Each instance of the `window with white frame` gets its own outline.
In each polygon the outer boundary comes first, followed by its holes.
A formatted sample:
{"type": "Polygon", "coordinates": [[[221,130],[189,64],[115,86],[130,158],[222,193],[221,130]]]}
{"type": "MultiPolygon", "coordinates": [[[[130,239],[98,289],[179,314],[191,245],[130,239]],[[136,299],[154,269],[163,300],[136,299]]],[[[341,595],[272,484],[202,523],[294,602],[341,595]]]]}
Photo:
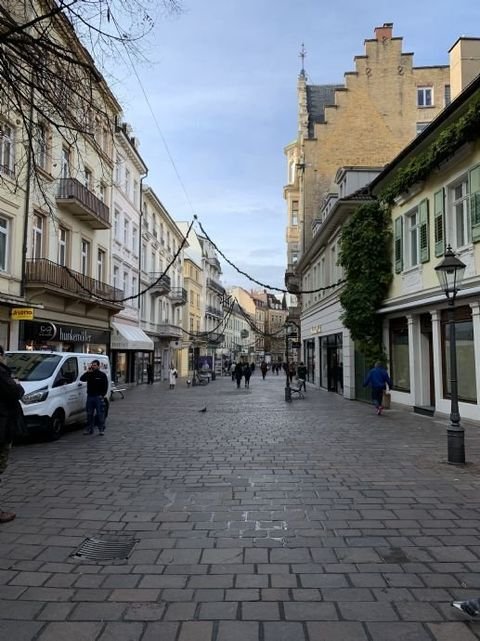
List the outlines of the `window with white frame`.
{"type": "Polygon", "coordinates": [[[32,258],[35,259],[43,258],[44,250],[44,237],[45,219],[42,215],[34,213],[33,217],[32,232],[32,258]]]}
{"type": "Polygon", "coordinates": [[[105,184],[106,183],[100,182],[99,189],[99,198],[104,204],[108,205],[107,200],[107,188],[105,184]]]}
{"type": "Polygon", "coordinates": [[[419,246],[420,240],[418,210],[414,209],[405,216],[406,227],[405,228],[406,239],[405,250],[405,262],[407,267],[413,267],[419,264],[420,248],[419,246]]]}
{"type": "Polygon", "coordinates": [[[417,107],[424,108],[433,106],[434,102],[433,101],[433,86],[421,86],[417,88],[417,107]]]}
{"type": "Polygon", "coordinates": [[[105,278],[105,269],[106,257],[106,253],[103,249],[98,249],[97,254],[97,280],[100,282],[104,282],[105,278]]]}
{"type": "Polygon", "coordinates": [[[113,269],[113,284],[114,288],[119,289],[119,268],[118,266],[114,266],[113,269]]]}
{"type": "MultiPolygon", "coordinates": [[[[132,295],[136,295],[138,292],[138,281],[136,276],[132,276],[131,285],[131,291],[132,295]]],[[[135,299],[131,301],[129,302],[134,305],[136,304],[136,300],[135,299]]]]}
{"type": "Polygon", "coordinates": [[[130,228],[130,221],[126,218],[124,219],[123,232],[123,243],[126,248],[130,247],[129,246],[130,228]]]}
{"type": "Polygon", "coordinates": [[[86,166],[84,166],[84,185],[87,189],[92,190],[93,186],[93,175],[91,169],[86,166]]]}
{"type": "Polygon", "coordinates": [[[133,201],[136,206],[137,206],[138,202],[139,186],[139,184],[137,180],[133,180],[133,201]]]}
{"type": "Polygon", "coordinates": [[[119,241],[120,239],[120,213],[116,208],[114,211],[114,224],[113,235],[115,240],[119,241]]]}
{"type": "Polygon", "coordinates": [[[0,271],[7,271],[8,257],[8,248],[9,226],[9,222],[5,217],[0,217],[0,271]]]}
{"type": "Polygon", "coordinates": [[[90,267],[90,242],[82,238],[81,243],[81,257],[80,255],[81,263],[81,273],[84,275],[89,275],[90,267]]]}
{"type": "Polygon", "coordinates": [[[298,218],[299,204],[298,200],[294,200],[292,201],[291,214],[291,226],[298,226],[298,218]]]}
{"type": "Polygon", "coordinates": [[[15,173],[14,166],[14,130],[7,122],[0,122],[0,172],[8,176],[13,177],[15,173]]]}
{"type": "Polygon", "coordinates": [[[120,186],[122,182],[123,165],[124,161],[121,155],[117,154],[116,158],[115,169],[115,181],[118,187],[119,186],[120,186]]]}
{"type": "Polygon", "coordinates": [[[146,244],[142,244],[141,264],[141,269],[144,271],[148,270],[147,269],[146,261],[147,259],[147,248],[146,244]]]}
{"type": "Polygon", "coordinates": [[[471,231],[469,210],[468,203],[468,183],[465,176],[457,183],[449,187],[448,193],[450,209],[450,216],[447,216],[448,234],[448,242],[455,248],[461,248],[468,244],[471,240],[471,231]]]}
{"type": "Polygon", "coordinates": [[[125,297],[130,295],[129,288],[129,275],[127,271],[124,271],[123,274],[123,289],[125,297]]]}
{"type": "Polygon", "coordinates": [[[138,229],[136,226],[132,225],[132,251],[137,257],[138,253],[138,229]]]}
{"type": "Polygon", "coordinates": [[[290,160],[289,165],[288,178],[289,184],[293,184],[295,181],[295,160],[290,160]]]}
{"type": "Polygon", "coordinates": [[[57,262],[59,265],[66,266],[68,258],[68,230],[62,227],[58,227],[58,239],[57,262]]]}
{"type": "Polygon", "coordinates": [[[61,178],[65,179],[70,177],[70,151],[67,147],[62,147],[61,156],[61,178]]]}
{"type": "Polygon", "coordinates": [[[129,197],[130,196],[130,192],[131,174],[129,169],[125,167],[124,184],[124,190],[125,194],[129,197]]]}

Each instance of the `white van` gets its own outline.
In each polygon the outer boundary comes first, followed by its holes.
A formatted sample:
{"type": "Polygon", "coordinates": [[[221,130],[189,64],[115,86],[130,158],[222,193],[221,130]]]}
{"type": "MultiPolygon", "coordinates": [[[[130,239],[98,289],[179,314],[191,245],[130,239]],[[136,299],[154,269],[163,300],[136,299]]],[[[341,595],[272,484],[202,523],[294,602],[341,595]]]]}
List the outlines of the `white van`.
{"type": "Polygon", "coordinates": [[[111,374],[108,356],[79,353],[35,351],[9,351],[5,353],[7,366],[12,370],[12,374],[21,384],[25,391],[25,395],[21,400],[26,430],[31,433],[42,430],[46,432],[52,440],[60,437],[65,426],[86,422],[86,383],[79,381],[80,377],[88,368],[91,362],[96,359],[100,362],[100,369],[108,376],[109,388],[106,396],[105,413],[108,414],[108,402],[111,392],[111,374]]]}

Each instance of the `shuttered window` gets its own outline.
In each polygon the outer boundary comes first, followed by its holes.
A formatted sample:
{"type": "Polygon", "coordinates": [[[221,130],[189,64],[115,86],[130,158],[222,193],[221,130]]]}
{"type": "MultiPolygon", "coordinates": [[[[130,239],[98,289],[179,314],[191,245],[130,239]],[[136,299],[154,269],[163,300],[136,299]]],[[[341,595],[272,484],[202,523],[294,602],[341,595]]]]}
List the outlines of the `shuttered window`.
{"type": "Polygon", "coordinates": [[[434,194],[434,229],[435,251],[435,256],[438,257],[443,255],[445,251],[445,228],[444,217],[445,205],[444,190],[442,189],[434,194]]]}
{"type": "Polygon", "coordinates": [[[428,199],[425,199],[420,202],[418,207],[419,227],[419,236],[420,262],[423,263],[428,262],[430,257],[429,252],[429,232],[430,234],[429,225],[429,204],[428,199]]]}
{"type": "Polygon", "coordinates": [[[395,219],[394,226],[394,246],[395,268],[395,273],[400,273],[403,269],[403,220],[402,216],[395,219]]]}
{"type": "Polygon", "coordinates": [[[472,236],[472,242],[480,242],[480,165],[478,165],[469,171],[469,198],[470,216],[472,236]]]}

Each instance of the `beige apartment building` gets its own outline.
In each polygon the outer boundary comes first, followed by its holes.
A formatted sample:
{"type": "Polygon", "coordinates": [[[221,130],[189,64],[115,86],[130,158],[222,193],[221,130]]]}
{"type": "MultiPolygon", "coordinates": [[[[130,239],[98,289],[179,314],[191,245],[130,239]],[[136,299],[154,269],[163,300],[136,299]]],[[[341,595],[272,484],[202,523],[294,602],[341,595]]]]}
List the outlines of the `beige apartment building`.
{"type": "Polygon", "coordinates": [[[204,277],[201,260],[201,256],[197,256],[189,249],[185,252],[184,261],[184,286],[186,290],[188,302],[183,317],[183,347],[179,364],[179,376],[185,376],[190,375],[195,369],[199,369],[195,365],[198,361],[202,347],[206,347],[206,340],[201,338],[201,334],[203,330],[204,284],[204,277]]]}
{"type": "MultiPolygon", "coordinates": [[[[33,96],[32,107],[33,121],[26,130],[24,122],[14,110],[3,105],[0,117],[3,134],[1,138],[0,225],[4,239],[0,258],[1,326],[1,340],[12,348],[47,348],[105,354],[110,345],[110,318],[123,307],[123,292],[109,284],[111,259],[110,252],[111,200],[113,162],[113,124],[121,111],[120,106],[104,81],[98,80],[86,105],[79,96],[58,94],[58,104],[70,105],[70,115],[74,110],[72,103],[78,106],[83,122],[65,122],[66,127],[61,130],[44,118],[38,108],[37,96],[33,96]],[[26,157],[27,140],[33,141],[31,158],[26,157]]],[[[51,19],[52,33],[83,63],[92,64],[88,52],[83,48],[70,25],[61,16],[51,19]]]]}
{"type": "Polygon", "coordinates": [[[429,66],[415,66],[413,53],[403,51],[403,38],[393,36],[393,24],[387,23],[375,29],[375,37],[364,41],[364,54],[355,56],[353,70],[345,73],[343,83],[324,85],[309,84],[304,68],[299,74],[297,87],[298,105],[298,132],[296,140],[285,148],[288,171],[287,184],[284,188],[284,196],[287,203],[287,280],[289,288],[298,284],[294,279],[295,264],[311,242],[313,223],[318,216],[323,201],[330,191],[337,171],[340,167],[349,166],[381,167],[391,159],[430,122],[449,103],[452,90],[449,65],[429,66]]]}

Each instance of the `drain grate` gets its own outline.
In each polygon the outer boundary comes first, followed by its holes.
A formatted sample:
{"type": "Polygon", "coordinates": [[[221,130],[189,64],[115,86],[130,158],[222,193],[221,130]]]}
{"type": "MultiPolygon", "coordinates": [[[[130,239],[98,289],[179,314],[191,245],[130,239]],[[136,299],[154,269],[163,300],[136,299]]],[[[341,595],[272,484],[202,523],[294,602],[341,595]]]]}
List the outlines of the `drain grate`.
{"type": "Polygon", "coordinates": [[[97,561],[106,561],[120,559],[127,559],[132,551],[137,541],[136,539],[104,539],[93,537],[86,539],[72,555],[75,559],[79,559],[97,561]]]}

